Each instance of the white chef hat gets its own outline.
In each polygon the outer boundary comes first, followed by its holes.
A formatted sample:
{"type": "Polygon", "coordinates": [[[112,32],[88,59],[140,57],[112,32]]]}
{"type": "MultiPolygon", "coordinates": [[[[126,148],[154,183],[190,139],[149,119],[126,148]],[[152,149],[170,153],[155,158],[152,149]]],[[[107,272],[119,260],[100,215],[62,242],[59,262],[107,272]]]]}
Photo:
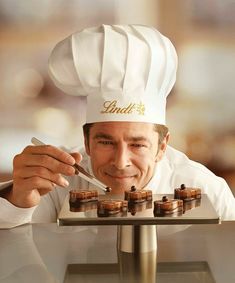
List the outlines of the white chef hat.
{"type": "Polygon", "coordinates": [[[49,73],[56,86],[66,93],[71,95],[82,96],[87,96],[87,111],[86,123],[109,121],[122,121],[145,122],[160,124],[165,124],[165,120],[166,98],[175,83],[177,64],[177,57],[175,49],[169,39],[164,36],[154,28],[141,25],[101,25],[103,26],[88,28],[73,34],[57,44],[51,54],[49,61],[49,73]]]}

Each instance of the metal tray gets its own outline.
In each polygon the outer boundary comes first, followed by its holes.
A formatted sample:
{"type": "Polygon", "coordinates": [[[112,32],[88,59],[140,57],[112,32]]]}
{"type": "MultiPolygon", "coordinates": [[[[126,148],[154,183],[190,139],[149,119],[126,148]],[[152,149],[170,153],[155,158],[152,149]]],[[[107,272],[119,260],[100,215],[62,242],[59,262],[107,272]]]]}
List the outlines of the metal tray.
{"type": "MultiPolygon", "coordinates": [[[[95,225],[158,225],[181,224],[216,224],[220,223],[220,219],[215,210],[207,195],[203,194],[199,205],[191,204],[194,208],[187,210],[180,216],[175,215],[163,216],[154,216],[153,210],[154,206],[153,202],[162,199],[162,195],[153,195],[153,201],[150,202],[145,202],[137,205],[135,213],[128,211],[125,216],[116,215],[116,216],[101,217],[97,216],[97,209],[89,203],[87,203],[88,207],[86,211],[76,212],[70,211],[69,198],[69,194],[66,198],[63,205],[61,210],[58,216],[58,225],[63,226],[95,225]]],[[[123,196],[117,195],[111,195],[111,199],[123,199],[123,196]]],[[[98,199],[110,199],[110,195],[100,195],[98,199]]],[[[171,199],[173,198],[173,195],[166,195],[171,199]]]]}

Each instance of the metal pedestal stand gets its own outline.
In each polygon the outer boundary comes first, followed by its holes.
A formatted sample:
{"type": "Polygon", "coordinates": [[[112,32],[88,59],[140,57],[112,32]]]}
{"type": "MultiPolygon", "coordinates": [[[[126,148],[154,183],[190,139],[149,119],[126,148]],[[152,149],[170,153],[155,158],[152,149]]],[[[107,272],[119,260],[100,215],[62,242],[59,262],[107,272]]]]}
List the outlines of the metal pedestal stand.
{"type": "Polygon", "coordinates": [[[120,225],[119,227],[118,225],[117,240],[118,259],[119,261],[121,282],[126,283],[156,283],[157,259],[157,236],[156,225],[120,225]]]}

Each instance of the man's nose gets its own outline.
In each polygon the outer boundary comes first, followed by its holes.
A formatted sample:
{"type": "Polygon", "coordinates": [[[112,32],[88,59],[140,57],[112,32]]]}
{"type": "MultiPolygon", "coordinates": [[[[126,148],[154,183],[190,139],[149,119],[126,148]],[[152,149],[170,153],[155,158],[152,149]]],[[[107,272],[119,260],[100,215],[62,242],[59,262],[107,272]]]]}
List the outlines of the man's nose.
{"type": "Polygon", "coordinates": [[[130,166],[131,164],[130,156],[130,152],[129,152],[127,147],[122,145],[121,146],[117,146],[117,147],[114,153],[113,160],[113,164],[116,168],[120,170],[125,169],[125,168],[130,166]]]}

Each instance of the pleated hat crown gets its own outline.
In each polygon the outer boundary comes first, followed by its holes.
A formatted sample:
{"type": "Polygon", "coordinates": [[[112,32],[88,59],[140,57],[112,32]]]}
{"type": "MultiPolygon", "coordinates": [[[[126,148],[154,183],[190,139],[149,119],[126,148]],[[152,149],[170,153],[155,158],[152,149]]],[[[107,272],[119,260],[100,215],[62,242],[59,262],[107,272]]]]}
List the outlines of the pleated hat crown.
{"type": "Polygon", "coordinates": [[[166,99],[175,82],[177,65],[177,57],[175,49],[169,39],[164,36],[154,28],[141,25],[101,25],[103,26],[88,28],[73,34],[57,44],[53,50],[49,59],[49,74],[56,86],[66,93],[71,95],[80,96],[87,96],[86,123],[109,121],[147,122],[159,124],[165,124],[166,99]]]}

